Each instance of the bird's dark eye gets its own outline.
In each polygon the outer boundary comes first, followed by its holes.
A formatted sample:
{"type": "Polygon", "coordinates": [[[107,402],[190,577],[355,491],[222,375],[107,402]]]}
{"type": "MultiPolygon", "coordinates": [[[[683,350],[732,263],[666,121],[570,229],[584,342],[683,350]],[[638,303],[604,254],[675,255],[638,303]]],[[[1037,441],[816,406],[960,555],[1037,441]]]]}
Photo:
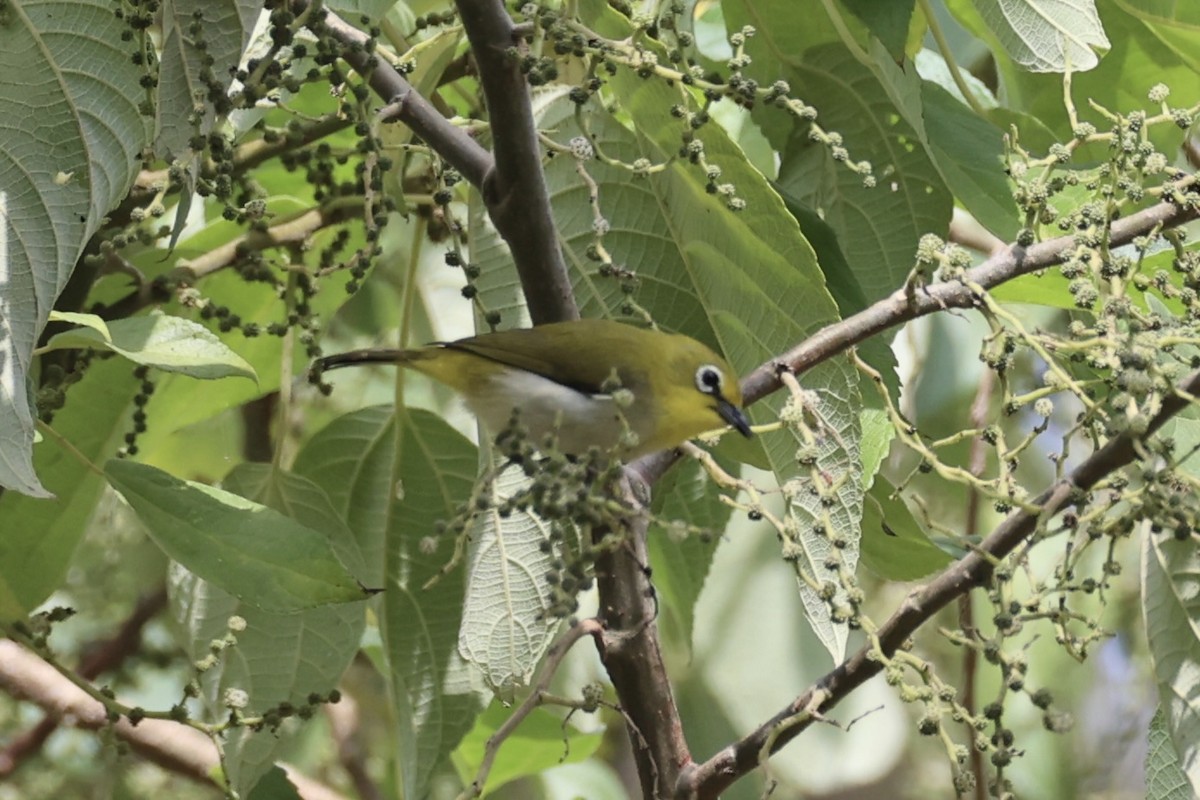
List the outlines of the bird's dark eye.
{"type": "Polygon", "coordinates": [[[711,395],[719,395],[722,387],[722,373],[718,367],[711,365],[703,365],[697,370],[695,378],[697,388],[703,393],[711,395]]]}

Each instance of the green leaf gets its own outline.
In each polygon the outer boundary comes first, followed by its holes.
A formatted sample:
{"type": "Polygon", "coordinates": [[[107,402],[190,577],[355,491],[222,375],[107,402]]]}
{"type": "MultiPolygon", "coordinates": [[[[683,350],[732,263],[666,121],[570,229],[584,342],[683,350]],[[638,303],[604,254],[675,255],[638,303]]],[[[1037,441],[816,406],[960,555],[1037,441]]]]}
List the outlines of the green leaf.
{"type": "Polygon", "coordinates": [[[518,510],[504,517],[496,511],[505,499],[532,483],[518,466],[510,466],[493,481],[489,510],[478,514],[472,526],[467,592],[458,642],[460,656],[480,671],[486,684],[503,700],[511,703],[516,687],[527,685],[537,664],[551,643],[560,621],[545,613],[553,598],[546,577],[556,556],[541,546],[551,541],[551,524],[529,512],[518,510]]]}
{"type": "Polygon", "coordinates": [[[862,479],[864,489],[870,489],[883,461],[888,454],[896,432],[884,410],[872,408],[864,408],[860,414],[862,434],[860,453],[862,464],[862,479]]]}
{"type": "MultiPolygon", "coordinates": [[[[580,762],[594,754],[603,740],[603,732],[582,733],[547,710],[538,708],[530,713],[504,742],[485,783],[485,794],[521,777],[536,775],[558,764],[580,762]]],[[[464,784],[469,784],[474,780],[485,753],[487,741],[511,715],[513,710],[494,700],[477,719],[474,726],[454,752],[454,763],[464,784]]]]}
{"type": "MultiPolygon", "coordinates": [[[[788,210],[798,222],[804,236],[812,245],[817,255],[829,289],[844,318],[866,308],[869,304],[854,272],[846,261],[836,232],[819,215],[799,202],[787,189],[778,188],[788,210]]],[[[899,396],[900,389],[899,378],[896,371],[897,359],[886,338],[875,336],[857,346],[858,355],[879,372],[892,395],[899,396]]],[[[860,391],[868,404],[876,404],[878,396],[869,386],[870,380],[863,375],[860,384],[860,391]]]]}
{"type": "Polygon", "coordinates": [[[139,85],[140,71],[130,62],[128,45],[120,37],[129,27],[115,16],[111,4],[102,0],[47,1],[5,5],[5,22],[0,27],[0,117],[6,121],[0,143],[0,242],[0,273],[3,277],[3,310],[0,314],[0,406],[6,410],[0,417],[0,485],[37,497],[50,496],[34,471],[32,453],[35,425],[33,403],[27,384],[33,350],[55,300],[66,285],[85,244],[110,210],[125,194],[141,164],[140,152],[147,139],[146,125],[137,108],[146,95],[139,85]]]}
{"type": "Polygon", "coordinates": [[[422,588],[450,559],[449,542],[436,540],[438,522],[449,520],[472,493],[478,449],[434,414],[416,409],[373,407],[342,416],[316,434],[298,455],[293,469],[322,488],[355,534],[367,564],[378,565],[370,586],[378,576],[385,586],[379,626],[387,658],[398,746],[397,750],[405,797],[421,797],[434,771],[472,725],[478,702],[471,686],[469,667],[457,657],[458,634],[462,621],[465,580],[462,568],[450,571],[428,589],[422,588]],[[441,546],[432,552],[427,545],[436,542],[441,546]]]}
{"type": "Polygon", "coordinates": [[[1012,240],[1019,227],[1019,219],[1003,160],[1003,132],[986,119],[980,117],[938,84],[921,78],[911,61],[898,66],[881,46],[875,44],[872,49],[875,70],[896,107],[915,132],[941,177],[956,199],[986,228],[1005,241],[1012,240]]]}
{"type": "Polygon", "coordinates": [[[863,517],[862,560],[865,566],[880,577],[890,580],[903,581],[918,580],[947,566],[954,559],[930,540],[903,500],[897,496],[894,486],[884,478],[877,477],[866,498],[863,517]]]}
{"type": "Polygon", "coordinates": [[[1122,10],[1138,19],[1187,66],[1194,71],[1200,71],[1200,5],[1193,3],[1179,3],[1172,0],[1138,0],[1137,4],[1124,0],[1113,0],[1122,10]]]}
{"type": "MultiPolygon", "coordinates": [[[[224,636],[230,616],[239,615],[245,622],[245,629],[236,633],[237,645],[224,651],[217,667],[202,674],[202,699],[213,718],[224,717],[223,697],[228,689],[240,689],[249,695],[248,714],[255,715],[286,702],[296,707],[307,705],[310,693],[328,696],[357,652],[365,625],[364,607],[352,603],[305,609],[295,613],[277,613],[260,609],[176,566],[171,576],[170,593],[173,611],[186,638],[185,646],[190,658],[197,661],[209,654],[211,641],[224,636]]],[[[225,488],[247,499],[261,503],[322,533],[340,554],[339,542],[352,542],[348,528],[335,511],[323,491],[305,479],[265,464],[244,463],[235,468],[225,481],[225,488]]],[[[276,731],[254,732],[241,728],[228,732],[223,745],[223,762],[229,783],[243,796],[253,789],[255,796],[271,784],[274,764],[301,726],[292,721],[276,731]]]]}
{"type": "Polygon", "coordinates": [[[222,482],[222,488],[242,497],[262,504],[322,533],[329,542],[339,560],[361,584],[367,585],[371,578],[371,570],[354,535],[325,492],[317,485],[306,477],[264,463],[242,463],[235,467],[222,482]]]}
{"type": "MultiPolygon", "coordinates": [[[[863,187],[862,178],[830,158],[828,146],[809,141],[807,127],[798,127],[782,155],[778,184],[791,200],[819,213],[835,232],[846,260],[866,300],[871,303],[900,287],[912,269],[919,240],[926,233],[946,234],[954,200],[924,143],[921,131],[914,129],[878,77],[841,46],[821,46],[806,53],[801,61],[793,62],[785,76],[799,95],[825,98],[819,119],[824,128],[840,132],[852,159],[871,161],[878,184],[873,188],[863,187]]],[[[892,88],[911,109],[920,109],[921,83],[913,70],[912,79],[892,88]]]]}
{"type": "Polygon", "coordinates": [[[1015,62],[1031,72],[1082,72],[1095,68],[1099,59],[1093,48],[1107,50],[1110,45],[1093,0],[1066,2],[1059,0],[974,0],[982,18],[1015,62]]]}
{"type": "Polygon", "coordinates": [[[257,783],[252,791],[246,796],[248,800],[302,800],[297,788],[291,783],[285,771],[277,766],[272,766],[266,775],[257,783]]]}
{"type": "MultiPolygon", "coordinates": [[[[667,525],[654,525],[647,538],[647,546],[656,590],[661,599],[663,619],[679,627],[681,641],[690,648],[694,628],[695,607],[709,572],[719,539],[732,514],[732,507],[720,501],[720,492],[696,460],[675,467],[655,485],[653,515],[667,525]],[[670,527],[675,522],[710,532],[706,538],[696,534],[681,536],[670,527]]],[[[722,463],[726,470],[736,472],[736,467],[722,463]]]]}
{"type": "Polygon", "coordinates": [[[104,468],[110,482],[129,502],[157,544],[172,558],[196,574],[243,600],[267,611],[286,612],[323,605],[367,599],[368,593],[335,557],[327,536],[262,505],[213,487],[178,479],[153,467],[114,458],[104,468]]]}
{"type": "Polygon", "coordinates": [[[869,29],[873,35],[877,37],[894,59],[901,60],[905,54],[905,47],[915,6],[915,0],[893,0],[883,3],[872,0],[842,0],[843,5],[869,29]]]}
{"type": "Polygon", "coordinates": [[[863,515],[861,553],[863,564],[874,573],[888,580],[908,581],[916,580],[942,568],[952,561],[952,557],[933,544],[890,482],[877,474],[896,431],[883,410],[867,408],[862,411],[862,438],[863,484],[868,493],[865,498],[863,515]]]}
{"type": "Polygon", "coordinates": [[[212,379],[235,376],[258,379],[253,368],[204,326],[186,319],[160,314],[118,319],[106,324],[97,317],[82,326],[57,334],[41,349],[48,351],[71,348],[97,348],[119,353],[135,363],[203,379],[212,379]]]}
{"type": "Polygon", "coordinates": [[[1146,792],[1146,800],[1194,800],[1195,795],[1182,768],[1168,728],[1163,710],[1159,707],[1152,719],[1149,727],[1145,768],[1146,792]]]}
{"type": "Polygon", "coordinates": [[[0,497],[0,620],[24,617],[61,585],[72,557],[85,532],[105,484],[103,477],[80,460],[80,456],[97,465],[122,447],[124,434],[130,429],[128,409],[141,384],[133,379],[127,363],[113,359],[93,362],[78,383],[68,391],[65,406],[56,413],[51,426],[55,435],[49,435],[34,449],[34,464],[46,487],[55,494],[51,499],[38,499],[7,490],[0,497]],[[60,440],[69,441],[75,452],[68,450],[60,440]]]}
{"type": "MultiPolygon", "coordinates": [[[[1180,542],[1170,529],[1154,534],[1146,524],[1141,531],[1142,543],[1141,595],[1143,620],[1160,697],[1161,712],[1193,794],[1200,794],[1200,678],[1200,588],[1200,556],[1190,536],[1180,542]]],[[[1190,453],[1200,442],[1200,421],[1177,418],[1164,427],[1163,435],[1174,439],[1177,452],[1190,453]]],[[[1200,460],[1192,458],[1179,466],[1192,475],[1200,474],[1200,460]]]]}

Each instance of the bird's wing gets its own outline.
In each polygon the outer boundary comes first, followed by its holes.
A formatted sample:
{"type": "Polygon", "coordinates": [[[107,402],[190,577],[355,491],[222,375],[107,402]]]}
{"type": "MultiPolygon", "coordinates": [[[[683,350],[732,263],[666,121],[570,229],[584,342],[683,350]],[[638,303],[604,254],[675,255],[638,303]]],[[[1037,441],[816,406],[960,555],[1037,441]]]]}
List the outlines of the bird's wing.
{"type": "Polygon", "coordinates": [[[602,386],[612,373],[614,354],[605,353],[602,357],[579,358],[582,343],[596,333],[585,322],[572,323],[557,330],[549,337],[532,329],[519,329],[492,333],[443,344],[443,347],[465,351],[498,363],[525,370],[549,379],[585,394],[600,394],[602,386]]]}

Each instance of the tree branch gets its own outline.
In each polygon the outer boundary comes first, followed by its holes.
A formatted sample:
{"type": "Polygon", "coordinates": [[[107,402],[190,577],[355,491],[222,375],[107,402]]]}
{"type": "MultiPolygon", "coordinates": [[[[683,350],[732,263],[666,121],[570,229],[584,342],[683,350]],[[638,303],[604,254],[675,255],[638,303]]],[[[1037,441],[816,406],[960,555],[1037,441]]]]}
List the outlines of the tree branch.
{"type": "MultiPolygon", "coordinates": [[[[167,769],[201,783],[215,785],[214,776],[220,774],[217,750],[212,741],[199,731],[181,724],[164,720],[146,719],[133,726],[124,716],[114,724],[109,722],[105,708],[44,660],[12,640],[0,639],[0,687],[14,697],[35,703],[61,723],[68,723],[81,729],[98,730],[109,727],[138,754],[167,769]]],[[[283,764],[288,777],[305,800],[346,800],[342,795],[283,764]]]]}
{"type": "Polygon", "coordinates": [[[658,610],[654,587],[650,580],[646,542],[649,490],[636,471],[627,469],[622,494],[626,505],[641,511],[628,525],[623,546],[598,557],[595,571],[600,604],[598,615],[605,628],[598,644],[599,654],[624,711],[637,770],[644,798],[667,797],[683,767],[692,761],[659,645],[656,619],[658,610]]]}
{"type": "MultiPolygon", "coordinates": [[[[347,23],[335,13],[325,8],[324,25],[333,36],[349,46],[339,55],[366,79],[374,92],[389,104],[380,114],[384,121],[398,120],[411,129],[473,185],[482,186],[486,176],[493,168],[493,160],[488,151],[461,129],[450,122],[384,59],[366,49],[367,35],[347,23]]],[[[298,15],[311,4],[306,0],[294,0],[293,7],[298,15]]]]}
{"type": "Polygon", "coordinates": [[[511,250],[533,323],[540,324],[580,317],[558,239],[545,179],[527,83],[510,51],[515,45],[515,27],[501,0],[455,0],[478,67],[479,78],[486,101],[495,155],[495,167],[478,186],[491,219],[511,250]]]}
{"type": "MultiPolygon", "coordinates": [[[[79,675],[86,680],[93,680],[102,674],[116,668],[140,646],[142,628],[165,607],[167,602],[166,588],[160,587],[157,591],[140,599],[134,610],[112,637],[84,648],[85,655],[78,668],[79,675]]],[[[0,753],[0,780],[7,778],[28,758],[39,751],[49,737],[58,727],[59,720],[51,715],[47,715],[31,729],[11,739],[0,753]]]]}
{"type": "MultiPolygon", "coordinates": [[[[1176,392],[1163,399],[1162,408],[1142,435],[1134,436],[1127,431],[1117,435],[1066,476],[1050,486],[1033,501],[1038,511],[1018,511],[1009,515],[978,547],[942,572],[929,584],[912,592],[877,632],[879,646],[886,657],[894,654],[915,631],[948,603],[990,580],[996,560],[1005,557],[1037,530],[1038,524],[1077,501],[1078,493],[1088,491],[1103,477],[1131,463],[1138,454],[1135,445],[1151,436],[1167,421],[1189,405],[1190,399],[1200,391],[1200,371],[1195,371],[1180,384],[1176,392]]],[[[812,714],[802,715],[798,721],[781,730],[780,726],[806,711],[826,712],[884,667],[873,655],[873,646],[866,645],[823,678],[819,682],[746,737],[720,751],[708,761],[684,771],[677,786],[676,798],[715,798],[736,779],[757,767],[762,747],[772,739],[772,753],[808,727],[813,720],[812,714]]]]}

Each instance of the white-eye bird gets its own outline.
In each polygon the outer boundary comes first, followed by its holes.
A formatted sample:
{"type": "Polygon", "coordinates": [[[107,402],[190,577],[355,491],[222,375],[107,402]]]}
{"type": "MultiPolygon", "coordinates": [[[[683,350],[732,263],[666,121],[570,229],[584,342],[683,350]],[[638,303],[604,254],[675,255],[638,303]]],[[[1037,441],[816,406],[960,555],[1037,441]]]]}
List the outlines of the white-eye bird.
{"type": "Polygon", "coordinates": [[[517,408],[520,420],[537,443],[546,433],[556,432],[560,451],[579,454],[594,446],[607,450],[617,445],[623,431],[622,414],[638,443],[621,449],[620,456],[626,460],[677,445],[701,433],[730,425],[748,438],[751,434],[750,424],[741,407],[742,397],[737,377],[726,360],[692,338],[600,319],[587,319],[491,333],[406,350],[368,349],[327,356],[315,362],[320,371],[358,364],[389,363],[417,370],[451,387],[463,396],[469,408],[493,434],[505,429],[517,408]],[[610,391],[614,376],[620,387],[632,393],[632,403],[619,409],[610,391]]]}

